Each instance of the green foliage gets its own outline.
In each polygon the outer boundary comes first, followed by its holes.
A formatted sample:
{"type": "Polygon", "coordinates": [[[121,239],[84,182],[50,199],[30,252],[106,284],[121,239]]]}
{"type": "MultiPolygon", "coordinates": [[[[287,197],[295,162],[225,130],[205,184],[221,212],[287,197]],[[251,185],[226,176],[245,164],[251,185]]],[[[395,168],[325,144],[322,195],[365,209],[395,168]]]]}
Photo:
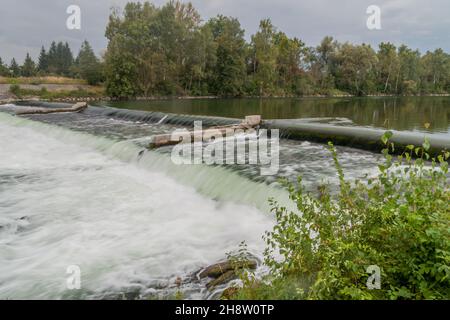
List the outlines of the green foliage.
{"type": "Polygon", "coordinates": [[[417,50],[414,51],[406,46],[404,44],[398,48],[399,70],[398,76],[396,80],[396,85],[395,92],[401,94],[410,95],[419,93],[420,77],[420,52],[417,50]]]}
{"type": "Polygon", "coordinates": [[[24,77],[31,77],[36,75],[36,67],[34,62],[31,58],[28,52],[21,68],[21,75],[24,77]]]}
{"type": "Polygon", "coordinates": [[[315,48],[307,48],[301,40],[288,37],[276,28],[269,19],[262,20],[258,30],[251,38],[251,43],[245,43],[244,34],[237,19],[219,15],[202,24],[199,15],[190,3],[186,4],[176,1],[172,1],[161,7],[156,7],[149,2],[139,3],[129,2],[122,13],[116,11],[111,14],[106,33],[109,42],[106,57],[106,83],[108,94],[118,97],[160,95],[194,95],[245,96],[340,95],[402,94],[412,95],[450,92],[450,56],[439,49],[422,56],[404,45],[397,47],[390,43],[381,43],[377,52],[367,44],[357,45],[336,42],[332,37],[327,37],[315,48]]]}
{"type": "Polygon", "coordinates": [[[53,41],[51,45],[47,55],[48,67],[48,73],[66,76],[72,76],[71,68],[74,62],[73,55],[71,50],[67,42],[63,43],[64,42],[58,42],[57,44],[53,41]]]}
{"type": "Polygon", "coordinates": [[[306,59],[311,65],[311,75],[313,76],[315,84],[321,93],[327,92],[335,88],[336,76],[336,71],[339,46],[339,43],[331,37],[325,37],[317,48],[312,48],[307,51],[308,55],[306,59]]]}
{"type": "MultiPolygon", "coordinates": [[[[28,53],[22,66],[19,66],[14,58],[13,58],[9,67],[4,66],[0,57],[0,76],[6,76],[31,78],[37,75],[41,77],[45,76],[54,75],[80,78],[84,80],[89,84],[94,85],[102,82],[104,77],[103,72],[103,65],[95,55],[91,47],[87,41],[84,41],[76,60],[75,61],[68,43],[59,42],[57,43],[53,41],[48,52],[42,47],[36,64],[28,53]]],[[[40,84],[38,82],[30,84],[40,84]]]]}
{"type": "Polygon", "coordinates": [[[441,49],[437,49],[433,52],[428,51],[421,59],[421,66],[422,70],[421,77],[423,91],[426,93],[440,93],[447,92],[450,88],[450,55],[446,53],[441,49]]]}
{"type": "Polygon", "coordinates": [[[239,244],[239,248],[237,252],[233,252],[227,253],[227,259],[230,263],[233,269],[235,274],[238,275],[239,279],[243,282],[244,286],[248,286],[254,283],[255,279],[249,270],[250,270],[250,262],[253,258],[248,252],[247,245],[244,241],[239,244]]]}
{"type": "Polygon", "coordinates": [[[10,92],[18,97],[22,96],[21,95],[21,90],[20,86],[16,84],[12,84],[11,86],[10,84],[9,90],[10,92]]]}
{"type": "Polygon", "coordinates": [[[43,45],[41,48],[40,55],[39,55],[37,68],[40,73],[44,74],[48,72],[49,65],[48,56],[44,47],[43,45]]]}
{"type": "Polygon", "coordinates": [[[21,75],[21,71],[19,66],[16,61],[14,57],[11,61],[9,68],[10,74],[13,77],[19,77],[21,75]]]}
{"type": "Polygon", "coordinates": [[[27,77],[37,72],[39,76],[54,75],[81,78],[92,84],[104,82],[108,95],[118,97],[188,95],[253,96],[356,95],[413,95],[450,93],[450,55],[441,49],[426,52],[423,56],[418,50],[413,50],[405,45],[396,46],[387,42],[380,43],[377,50],[366,44],[339,43],[331,37],[325,37],[317,47],[308,47],[299,39],[289,37],[275,27],[269,19],[262,20],[256,33],[252,35],[249,44],[245,40],[245,32],[236,18],[219,15],[204,22],[192,4],[173,0],[160,7],[148,2],[128,2],[123,11],[115,10],[111,13],[105,34],[108,40],[108,47],[102,61],[98,59],[87,41],[83,43],[78,56],[74,59],[68,43],[52,42],[48,50],[42,47],[35,68],[30,57],[21,69],[14,59],[9,68],[0,64],[0,75],[18,77],[23,73],[27,77]]]}
{"type": "Polygon", "coordinates": [[[238,96],[243,94],[246,75],[246,43],[244,39],[244,31],[241,27],[238,19],[226,17],[220,15],[215,18],[210,19],[206,25],[211,31],[216,47],[216,60],[213,66],[213,71],[210,86],[210,91],[215,94],[221,96],[238,96]]]}
{"type": "Polygon", "coordinates": [[[89,85],[95,85],[103,81],[103,77],[102,68],[100,63],[88,41],[85,40],[82,44],[80,51],[75,62],[75,69],[80,78],[85,79],[89,85]]]}
{"type": "Polygon", "coordinates": [[[136,75],[136,67],[132,60],[130,55],[120,49],[121,37],[117,36],[112,40],[111,40],[108,46],[108,51],[106,55],[106,65],[105,69],[106,83],[106,90],[108,94],[114,97],[119,97],[123,98],[137,95],[138,93],[135,84],[137,76],[136,75]]]}
{"type": "Polygon", "coordinates": [[[276,84],[276,59],[278,54],[276,45],[275,44],[275,38],[276,30],[269,19],[261,20],[258,32],[252,36],[252,56],[251,61],[253,68],[253,79],[259,91],[255,93],[261,96],[273,94],[275,92],[276,84]]]}
{"type": "Polygon", "coordinates": [[[395,45],[388,43],[382,43],[379,45],[379,49],[377,53],[378,64],[377,81],[379,87],[377,88],[379,92],[387,93],[388,92],[396,92],[398,84],[398,80],[396,75],[399,75],[400,69],[399,71],[400,65],[395,45]]]}
{"type": "Polygon", "coordinates": [[[250,44],[245,41],[244,32],[237,19],[220,15],[202,24],[200,16],[191,4],[177,1],[170,1],[159,8],[149,2],[127,4],[122,12],[115,10],[110,16],[105,34],[109,41],[104,63],[98,59],[87,41],[83,43],[78,56],[74,59],[68,43],[52,41],[48,51],[42,46],[36,66],[28,55],[23,66],[19,67],[14,59],[8,68],[0,62],[0,75],[16,77],[55,75],[82,78],[90,84],[96,84],[105,81],[106,91],[111,96],[123,98],[138,96],[166,95],[271,96],[396,94],[407,95],[450,93],[450,56],[440,48],[422,55],[404,45],[397,47],[390,43],[381,43],[377,52],[368,45],[355,45],[337,42],[331,37],[325,37],[317,47],[307,47],[300,39],[290,38],[275,27],[269,19],[262,20],[258,30],[251,38],[250,44]]]}
{"type": "Polygon", "coordinates": [[[393,133],[388,132],[383,137],[385,161],[379,165],[379,173],[374,177],[368,177],[366,181],[356,181],[352,183],[346,180],[335,149],[330,142],[329,147],[340,181],[338,194],[331,193],[327,185],[320,186],[318,196],[305,191],[300,177],[297,186],[286,182],[291,198],[297,205],[298,212],[292,212],[271,200],[277,223],[271,232],[266,233],[267,248],[265,252],[265,262],[271,271],[267,279],[246,286],[237,294],[236,298],[309,299],[450,299],[450,193],[448,171],[449,152],[444,152],[427,163],[429,142],[425,141],[422,147],[407,146],[403,154],[394,159],[390,152],[394,147],[389,140],[393,133]],[[369,290],[366,285],[369,275],[365,270],[370,264],[381,267],[381,289],[369,290]]]}
{"type": "Polygon", "coordinates": [[[368,45],[354,45],[346,43],[341,46],[336,54],[336,67],[335,76],[338,88],[356,95],[367,95],[375,92],[375,84],[376,66],[378,62],[376,52],[368,45]]]}
{"type": "Polygon", "coordinates": [[[116,12],[112,13],[105,33],[109,41],[106,57],[106,87],[109,94],[116,97],[145,96],[152,94],[182,94],[186,92],[194,92],[200,94],[207,90],[204,85],[210,74],[211,67],[214,63],[215,53],[215,48],[212,35],[209,29],[200,26],[200,17],[191,4],[184,4],[172,1],[161,7],[157,8],[148,2],[142,3],[128,3],[125,7],[123,14],[116,12]]]}
{"type": "Polygon", "coordinates": [[[38,90],[34,89],[26,89],[22,88],[17,84],[11,84],[9,91],[15,95],[19,98],[34,97],[39,97],[43,99],[50,100],[64,98],[71,98],[96,97],[103,96],[103,90],[94,89],[87,89],[80,87],[78,89],[69,91],[67,90],[49,91],[44,87],[38,90]]]}
{"type": "Polygon", "coordinates": [[[10,74],[8,67],[6,66],[0,56],[0,76],[9,76],[10,74]]]}

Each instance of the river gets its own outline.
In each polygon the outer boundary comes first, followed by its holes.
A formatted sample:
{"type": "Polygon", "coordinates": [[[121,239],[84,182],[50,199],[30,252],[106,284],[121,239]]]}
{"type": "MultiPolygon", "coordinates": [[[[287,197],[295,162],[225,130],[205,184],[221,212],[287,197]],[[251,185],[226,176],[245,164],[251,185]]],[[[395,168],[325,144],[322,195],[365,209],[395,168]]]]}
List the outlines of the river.
{"type": "MultiPolygon", "coordinates": [[[[268,99],[180,100],[124,102],[105,102],[78,114],[33,115],[24,117],[13,116],[16,105],[0,106],[0,174],[0,298],[86,299],[101,298],[170,298],[180,291],[185,298],[196,299],[213,297],[213,293],[206,290],[204,281],[196,280],[195,275],[200,269],[225,258],[227,253],[237,249],[240,241],[246,241],[250,252],[261,260],[265,245],[261,237],[274,223],[267,200],[270,196],[291,208],[286,191],[278,184],[278,178],[283,177],[293,180],[301,173],[308,188],[312,190],[320,183],[327,181],[333,186],[336,182],[336,173],[331,164],[328,150],[320,143],[280,139],[280,169],[274,176],[262,176],[256,165],[175,165],[170,158],[171,146],[149,151],[146,147],[152,135],[180,129],[183,125],[154,122],[145,116],[112,117],[108,107],[119,107],[132,116],[135,109],[186,114],[234,117],[238,118],[248,114],[262,114],[264,118],[318,118],[341,125],[355,125],[432,133],[450,137],[450,98],[433,98],[383,99],[268,99]],[[81,271],[81,290],[70,290],[67,286],[67,266],[78,265],[81,271]]],[[[339,157],[348,177],[359,178],[375,173],[380,155],[348,147],[338,147],[339,157]]],[[[262,264],[256,272],[266,272],[262,264]]]]}

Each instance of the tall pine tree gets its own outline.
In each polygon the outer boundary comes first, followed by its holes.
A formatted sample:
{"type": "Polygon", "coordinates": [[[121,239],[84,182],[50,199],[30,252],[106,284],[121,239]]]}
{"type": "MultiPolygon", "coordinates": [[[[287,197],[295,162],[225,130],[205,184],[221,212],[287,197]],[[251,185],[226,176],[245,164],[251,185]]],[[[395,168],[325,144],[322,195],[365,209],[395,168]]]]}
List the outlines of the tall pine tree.
{"type": "Polygon", "coordinates": [[[49,66],[48,56],[44,47],[45,46],[42,46],[38,60],[38,64],[37,68],[39,72],[44,73],[44,74],[48,72],[49,66]]]}
{"type": "Polygon", "coordinates": [[[21,68],[21,75],[25,77],[28,77],[35,76],[36,72],[36,68],[35,63],[30,56],[28,52],[21,68]]]}
{"type": "Polygon", "coordinates": [[[73,55],[68,43],[66,42],[65,42],[62,48],[61,57],[61,68],[60,73],[63,75],[67,76],[71,76],[72,74],[71,67],[73,66],[74,60],[73,55]]]}
{"type": "Polygon", "coordinates": [[[8,68],[4,63],[1,57],[0,58],[0,76],[9,76],[10,74],[8,68]]]}
{"type": "Polygon", "coordinates": [[[82,45],[76,60],[76,69],[78,74],[81,78],[86,80],[89,84],[94,85],[102,81],[102,75],[100,63],[95,55],[93,50],[89,43],[85,40],[82,45]]]}
{"type": "Polygon", "coordinates": [[[15,77],[19,77],[21,75],[20,68],[15,59],[16,58],[12,58],[9,69],[10,71],[11,76],[15,77]]]}
{"type": "Polygon", "coordinates": [[[48,72],[59,75],[67,76],[71,76],[71,69],[73,65],[74,61],[73,57],[72,52],[67,42],[66,43],[60,42],[56,43],[53,41],[51,45],[47,55],[48,61],[48,72]]]}
{"type": "Polygon", "coordinates": [[[53,73],[56,74],[57,72],[57,50],[56,43],[57,42],[53,41],[50,46],[47,56],[47,69],[49,73],[53,73]]]}

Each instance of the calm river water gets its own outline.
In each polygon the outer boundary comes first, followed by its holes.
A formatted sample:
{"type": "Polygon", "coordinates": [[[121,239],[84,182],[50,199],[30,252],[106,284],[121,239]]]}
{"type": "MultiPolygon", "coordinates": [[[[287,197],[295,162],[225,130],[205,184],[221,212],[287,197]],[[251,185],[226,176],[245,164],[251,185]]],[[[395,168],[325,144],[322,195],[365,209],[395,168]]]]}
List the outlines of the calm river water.
{"type": "Polygon", "coordinates": [[[380,97],[378,98],[300,98],[236,99],[206,99],[184,100],[177,99],[171,100],[108,102],[100,104],[121,108],[199,115],[210,115],[226,117],[241,118],[250,114],[259,114],[266,119],[325,118],[338,118],[346,120],[356,125],[399,130],[417,131],[450,135],[450,97],[380,97]],[[424,124],[429,124],[428,130],[424,124]]]}

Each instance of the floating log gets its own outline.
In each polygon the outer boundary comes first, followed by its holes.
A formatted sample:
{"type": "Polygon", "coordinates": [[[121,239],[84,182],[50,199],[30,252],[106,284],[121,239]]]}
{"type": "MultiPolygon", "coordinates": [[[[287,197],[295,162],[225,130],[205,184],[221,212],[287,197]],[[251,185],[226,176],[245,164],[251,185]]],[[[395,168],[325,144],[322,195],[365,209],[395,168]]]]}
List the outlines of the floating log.
{"type": "Polygon", "coordinates": [[[65,112],[81,112],[85,110],[88,106],[86,102],[79,102],[69,108],[29,108],[22,110],[16,112],[17,115],[38,114],[62,113],[65,112]]]}
{"type": "Polygon", "coordinates": [[[150,144],[150,148],[156,148],[164,146],[173,145],[183,142],[202,141],[211,139],[212,137],[221,136],[228,136],[233,135],[236,131],[243,132],[253,130],[261,124],[261,115],[251,115],[246,117],[241,123],[237,124],[220,126],[210,127],[210,128],[198,131],[180,132],[169,134],[165,134],[157,135],[153,136],[150,144]]]}

